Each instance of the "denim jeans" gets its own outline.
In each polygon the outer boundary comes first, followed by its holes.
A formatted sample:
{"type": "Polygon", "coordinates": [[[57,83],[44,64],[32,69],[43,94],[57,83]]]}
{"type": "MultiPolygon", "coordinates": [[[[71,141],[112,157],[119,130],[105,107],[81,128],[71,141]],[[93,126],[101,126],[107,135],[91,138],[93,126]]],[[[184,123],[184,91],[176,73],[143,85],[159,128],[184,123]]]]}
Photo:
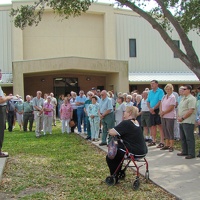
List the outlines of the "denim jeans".
{"type": "Polygon", "coordinates": [[[83,132],[81,131],[81,127],[82,121],[84,124],[84,131],[86,131],[86,120],[84,119],[85,117],[84,109],[82,108],[78,108],[77,111],[78,126],[78,132],[83,132]]]}

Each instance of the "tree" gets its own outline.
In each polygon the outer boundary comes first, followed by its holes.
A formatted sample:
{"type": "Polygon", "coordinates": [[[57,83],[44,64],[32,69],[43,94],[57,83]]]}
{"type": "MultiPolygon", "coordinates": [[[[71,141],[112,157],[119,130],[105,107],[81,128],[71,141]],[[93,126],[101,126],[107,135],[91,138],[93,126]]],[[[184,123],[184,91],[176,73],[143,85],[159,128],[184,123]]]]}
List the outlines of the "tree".
{"type": "MultiPolygon", "coordinates": [[[[119,6],[126,6],[132,10],[137,13],[152,25],[153,29],[157,30],[163,39],[166,43],[177,56],[187,65],[190,70],[194,72],[200,80],[200,62],[197,54],[194,49],[192,44],[187,35],[190,30],[196,30],[200,36],[200,0],[116,0],[119,6]],[[178,48],[168,33],[168,32],[173,30],[177,32],[184,47],[185,52],[178,48]],[[154,8],[149,11],[146,11],[145,7],[151,2],[149,1],[153,1],[156,3],[154,8]]],[[[91,4],[93,0],[40,0],[33,5],[25,5],[20,7],[16,9],[12,9],[10,15],[14,17],[14,25],[19,28],[23,29],[27,26],[37,25],[41,21],[46,5],[53,9],[55,13],[62,17],[67,19],[70,16],[76,16],[81,15],[82,12],[86,12],[91,4]]]]}

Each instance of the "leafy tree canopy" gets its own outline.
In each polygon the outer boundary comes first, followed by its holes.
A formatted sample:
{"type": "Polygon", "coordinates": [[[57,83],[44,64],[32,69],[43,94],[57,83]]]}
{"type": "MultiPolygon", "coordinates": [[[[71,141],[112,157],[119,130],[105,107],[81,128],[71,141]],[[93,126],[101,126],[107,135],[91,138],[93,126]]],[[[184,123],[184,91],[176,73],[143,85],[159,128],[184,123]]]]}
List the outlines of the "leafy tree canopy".
{"type": "Polygon", "coordinates": [[[12,9],[10,15],[14,17],[14,23],[15,27],[17,27],[23,29],[28,26],[38,25],[42,18],[45,8],[49,7],[53,9],[55,13],[59,15],[59,16],[67,19],[70,15],[75,17],[81,15],[82,12],[86,12],[91,4],[91,0],[39,0],[34,3],[34,5],[21,5],[21,7],[16,9],[12,9]]]}
{"type": "MultiPolygon", "coordinates": [[[[160,0],[162,1],[154,0],[115,0],[119,7],[125,5],[129,7],[128,4],[132,4],[143,10],[147,10],[148,5],[154,1],[155,7],[148,11],[147,12],[162,25],[163,28],[170,28],[169,24],[170,24],[169,20],[166,17],[160,4],[161,1],[165,7],[165,8],[172,11],[173,15],[180,24],[186,33],[192,29],[196,29],[199,34],[200,32],[200,0],[160,0]]],[[[86,12],[93,1],[94,0],[39,0],[34,3],[34,5],[21,5],[21,7],[16,9],[12,9],[10,15],[14,17],[14,26],[23,29],[27,26],[38,25],[42,18],[42,16],[46,7],[49,7],[53,9],[55,13],[61,17],[66,19],[70,16],[79,16],[82,12],[86,12]]]]}

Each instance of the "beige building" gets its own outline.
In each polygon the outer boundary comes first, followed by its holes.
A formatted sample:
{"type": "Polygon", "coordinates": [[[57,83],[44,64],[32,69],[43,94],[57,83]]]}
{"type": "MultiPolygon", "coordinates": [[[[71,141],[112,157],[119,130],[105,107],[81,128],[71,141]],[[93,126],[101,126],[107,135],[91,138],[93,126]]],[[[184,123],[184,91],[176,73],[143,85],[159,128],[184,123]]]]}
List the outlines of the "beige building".
{"type": "MultiPolygon", "coordinates": [[[[30,94],[35,95],[36,90],[40,89],[44,92],[49,92],[53,91],[56,95],[71,90],[77,90],[82,89],[87,91],[92,87],[103,89],[126,92],[135,89],[142,91],[145,87],[149,87],[149,84],[152,79],[156,79],[163,85],[170,82],[178,86],[185,83],[196,85],[200,82],[195,75],[177,58],[174,57],[173,53],[154,29],[143,19],[131,11],[113,8],[113,5],[105,4],[92,4],[88,12],[83,14],[79,17],[75,18],[71,17],[67,21],[55,16],[51,9],[46,10],[42,20],[37,27],[28,27],[23,30],[15,28],[10,21],[9,17],[9,13],[11,6],[15,8],[21,5],[24,1],[13,0],[12,5],[0,7],[0,22],[0,26],[4,31],[0,33],[3,37],[0,38],[3,44],[0,48],[0,67],[4,73],[3,87],[7,86],[8,90],[12,88],[12,81],[14,82],[13,89],[15,94],[20,93],[21,95],[30,94]]],[[[198,55],[200,55],[200,48],[198,45],[200,41],[199,37],[192,32],[190,36],[198,55]]],[[[173,35],[174,40],[179,40],[178,36],[173,35]]]]}

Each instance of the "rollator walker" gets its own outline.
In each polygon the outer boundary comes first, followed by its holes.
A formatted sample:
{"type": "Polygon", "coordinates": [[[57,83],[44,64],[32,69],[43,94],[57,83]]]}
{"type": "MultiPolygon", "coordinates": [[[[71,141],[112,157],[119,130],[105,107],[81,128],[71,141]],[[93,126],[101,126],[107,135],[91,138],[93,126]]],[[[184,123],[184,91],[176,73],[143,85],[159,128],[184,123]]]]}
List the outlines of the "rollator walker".
{"type": "Polygon", "coordinates": [[[142,166],[146,166],[145,178],[146,182],[146,184],[149,180],[149,174],[148,163],[145,157],[146,155],[147,154],[141,155],[135,155],[129,152],[128,148],[125,145],[122,139],[119,139],[122,144],[124,145],[125,149],[125,154],[122,160],[116,169],[113,175],[107,177],[105,181],[106,181],[106,184],[110,186],[114,186],[116,183],[116,179],[118,170],[121,168],[121,169],[118,174],[118,179],[120,180],[124,180],[126,176],[126,170],[128,167],[132,168],[136,168],[136,178],[134,182],[133,181],[132,189],[134,190],[138,190],[140,185],[139,175],[140,176],[139,170],[142,166]],[[129,165],[132,163],[133,163],[133,165],[129,165]]]}

